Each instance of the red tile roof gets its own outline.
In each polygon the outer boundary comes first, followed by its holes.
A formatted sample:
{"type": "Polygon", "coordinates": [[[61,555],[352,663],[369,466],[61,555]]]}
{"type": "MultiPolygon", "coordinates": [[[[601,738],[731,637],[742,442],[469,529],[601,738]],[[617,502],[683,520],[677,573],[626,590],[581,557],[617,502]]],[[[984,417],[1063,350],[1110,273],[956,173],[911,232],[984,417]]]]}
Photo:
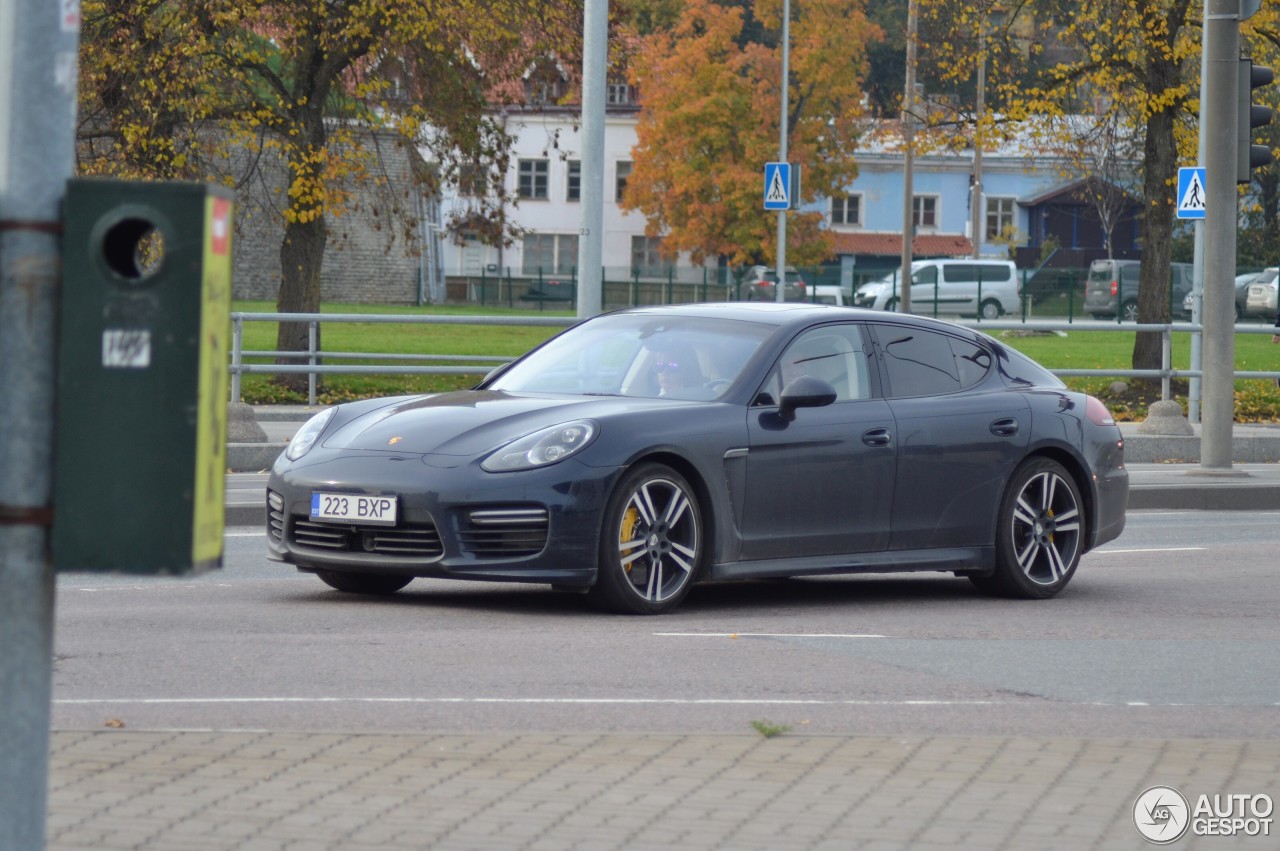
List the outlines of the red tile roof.
{"type": "MultiPolygon", "coordinates": [[[[835,254],[852,254],[888,256],[900,256],[902,249],[902,233],[866,232],[836,232],[835,237],[835,254]]],[[[972,244],[966,237],[955,235],[933,234],[918,234],[913,238],[912,252],[915,257],[964,257],[972,254],[972,244]]]]}

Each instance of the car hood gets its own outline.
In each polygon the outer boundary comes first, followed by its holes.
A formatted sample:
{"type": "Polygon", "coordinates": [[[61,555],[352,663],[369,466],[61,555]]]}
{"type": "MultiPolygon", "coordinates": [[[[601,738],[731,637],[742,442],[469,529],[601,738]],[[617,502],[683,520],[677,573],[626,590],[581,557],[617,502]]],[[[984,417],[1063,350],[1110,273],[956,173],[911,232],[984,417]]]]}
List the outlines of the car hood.
{"type": "Polygon", "coordinates": [[[402,453],[471,456],[485,452],[538,429],[577,419],[603,417],[622,412],[683,403],[664,400],[604,397],[529,395],[467,390],[415,398],[367,412],[343,424],[323,440],[324,449],[378,450],[402,453]]]}

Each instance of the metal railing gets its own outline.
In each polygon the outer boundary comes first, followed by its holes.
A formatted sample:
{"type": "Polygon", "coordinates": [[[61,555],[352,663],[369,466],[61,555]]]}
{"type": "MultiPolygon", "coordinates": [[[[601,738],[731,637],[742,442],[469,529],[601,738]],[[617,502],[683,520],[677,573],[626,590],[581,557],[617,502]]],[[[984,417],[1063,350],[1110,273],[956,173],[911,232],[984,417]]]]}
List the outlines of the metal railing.
{"type": "MultiPolygon", "coordinates": [[[[517,316],[332,314],[256,313],[232,312],[231,400],[241,401],[241,376],[247,374],[308,374],[308,404],[316,405],[316,376],[327,374],[403,374],[482,375],[513,359],[505,356],[483,355],[416,354],[322,351],[318,344],[320,323],[364,323],[509,326],[565,328],[579,321],[576,317],[517,316]],[[245,322],[277,322],[308,323],[308,350],[289,352],[243,350],[243,331],[245,322]],[[300,364],[246,363],[245,357],[306,360],[300,364]],[[342,364],[320,363],[320,359],[397,361],[378,364],[342,364]]],[[[1171,381],[1176,378],[1202,378],[1202,370],[1172,368],[1172,335],[1177,333],[1202,334],[1203,326],[1190,323],[1144,324],[1103,321],[1046,321],[960,320],[958,324],[988,332],[1004,330],[1060,331],[1153,332],[1161,334],[1162,363],[1160,369],[1105,369],[1047,368],[1059,377],[1106,376],[1161,379],[1163,400],[1171,399],[1171,381]]],[[[1234,379],[1280,379],[1280,371],[1235,371],[1234,379]]],[[[1236,334],[1274,334],[1276,329],[1269,325],[1235,325],[1236,334]]]]}

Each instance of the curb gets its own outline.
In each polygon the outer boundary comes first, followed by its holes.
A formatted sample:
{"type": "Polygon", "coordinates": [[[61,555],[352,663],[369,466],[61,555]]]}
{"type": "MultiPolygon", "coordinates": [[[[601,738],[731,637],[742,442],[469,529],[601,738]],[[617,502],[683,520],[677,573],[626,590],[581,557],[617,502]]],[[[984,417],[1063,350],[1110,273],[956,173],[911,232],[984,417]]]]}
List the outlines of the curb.
{"type": "Polygon", "coordinates": [[[285,448],[284,444],[270,444],[228,443],[226,463],[228,471],[237,473],[254,472],[265,472],[270,470],[276,459],[285,448]]]}
{"type": "MultiPolygon", "coordinates": [[[[1195,435],[1178,436],[1166,435],[1130,435],[1125,436],[1124,457],[1126,463],[1200,463],[1201,436],[1195,435]]],[[[1280,436],[1249,436],[1245,437],[1233,437],[1231,455],[1234,463],[1271,463],[1280,462],[1280,436]]]]}

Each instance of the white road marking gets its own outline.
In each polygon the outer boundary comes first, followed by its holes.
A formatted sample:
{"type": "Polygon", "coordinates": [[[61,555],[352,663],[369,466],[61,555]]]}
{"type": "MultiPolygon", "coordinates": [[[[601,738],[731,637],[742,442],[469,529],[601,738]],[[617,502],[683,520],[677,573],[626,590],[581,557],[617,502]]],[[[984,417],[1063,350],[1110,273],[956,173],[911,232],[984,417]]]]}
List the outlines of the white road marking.
{"type": "Polygon", "coordinates": [[[1176,552],[1191,551],[1202,551],[1209,548],[1203,547],[1173,547],[1171,548],[1144,548],[1122,549],[1112,549],[1106,548],[1093,551],[1095,553],[1100,555],[1121,554],[1146,553],[1176,552]]]}
{"type": "MultiPolygon", "coordinates": [[[[724,706],[857,706],[876,707],[893,706],[956,707],[1015,706],[1048,699],[1032,696],[1019,700],[949,700],[945,699],[881,700],[769,699],[749,699],[615,698],[511,698],[489,697],[289,697],[165,698],[55,699],[52,704],[64,706],[124,705],[144,706],[172,705],[319,704],[477,704],[607,705],[628,706],[651,705],[724,706]]],[[[1119,701],[1079,701],[1075,705],[1106,707],[1162,707],[1201,708],[1205,707],[1248,708],[1241,704],[1119,701]]],[[[1257,704],[1252,706],[1280,706],[1278,702],[1257,704]]]]}
{"type": "Polygon", "coordinates": [[[876,634],[830,634],[766,633],[714,633],[692,632],[655,632],[654,636],[677,637],[707,637],[730,638],[753,637],[802,638],[852,638],[856,639],[877,638],[883,638],[887,636],[876,634]]]}

